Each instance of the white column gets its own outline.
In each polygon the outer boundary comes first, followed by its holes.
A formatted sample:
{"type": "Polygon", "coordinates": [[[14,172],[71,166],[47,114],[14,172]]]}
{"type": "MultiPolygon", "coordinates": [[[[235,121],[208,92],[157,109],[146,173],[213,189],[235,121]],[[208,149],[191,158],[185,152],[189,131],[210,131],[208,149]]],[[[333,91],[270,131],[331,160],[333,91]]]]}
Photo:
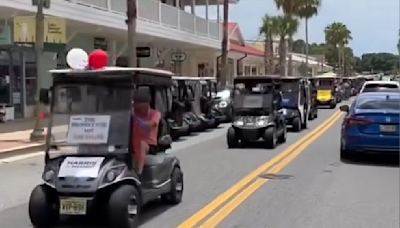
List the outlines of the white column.
{"type": "Polygon", "coordinates": [[[221,27],[222,27],[220,23],[220,5],[221,4],[217,3],[217,8],[216,6],[217,10],[217,15],[218,31],[218,35],[220,39],[221,37],[221,27]]]}
{"type": "Polygon", "coordinates": [[[205,0],[206,4],[205,14],[207,25],[207,33],[209,36],[209,0],[205,0]]]}
{"type": "Polygon", "coordinates": [[[195,8],[196,4],[195,0],[192,0],[191,3],[191,12],[194,16],[196,13],[195,12],[195,8]]]}
{"type": "Polygon", "coordinates": [[[180,8],[180,1],[179,0],[175,0],[175,6],[178,8],[180,8]]]}

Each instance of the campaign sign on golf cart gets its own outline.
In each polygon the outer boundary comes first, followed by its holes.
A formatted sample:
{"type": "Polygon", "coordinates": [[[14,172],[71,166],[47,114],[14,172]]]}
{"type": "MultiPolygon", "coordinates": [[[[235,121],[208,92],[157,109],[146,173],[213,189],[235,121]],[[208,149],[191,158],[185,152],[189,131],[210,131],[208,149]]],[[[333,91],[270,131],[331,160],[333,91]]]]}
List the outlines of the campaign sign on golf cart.
{"type": "Polygon", "coordinates": [[[106,144],[108,140],[109,131],[110,123],[110,116],[106,115],[94,115],[90,116],[80,115],[75,115],[70,117],[69,125],[68,129],[67,138],[67,142],[73,144],[106,144]]]}
{"type": "Polygon", "coordinates": [[[59,170],[58,177],[75,177],[79,178],[80,177],[97,178],[101,165],[104,160],[104,157],[66,157],[62,163],[59,170]]]}

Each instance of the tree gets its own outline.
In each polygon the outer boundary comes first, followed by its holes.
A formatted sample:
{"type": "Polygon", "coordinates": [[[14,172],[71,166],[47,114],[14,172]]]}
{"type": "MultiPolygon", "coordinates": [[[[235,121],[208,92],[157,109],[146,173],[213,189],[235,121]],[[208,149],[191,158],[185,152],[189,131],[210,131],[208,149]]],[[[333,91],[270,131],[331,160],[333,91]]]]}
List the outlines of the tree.
{"type": "Polygon", "coordinates": [[[306,58],[306,64],[308,68],[308,66],[309,46],[308,48],[309,43],[308,36],[309,38],[308,31],[309,33],[308,25],[309,19],[310,19],[318,14],[318,11],[322,4],[321,0],[301,0],[301,2],[296,9],[296,14],[299,18],[304,19],[305,19],[305,38],[306,46],[305,50],[306,58]]]}
{"type": "Polygon", "coordinates": [[[136,27],[137,13],[137,9],[136,0],[127,0],[127,18],[126,22],[128,29],[128,35],[127,33],[128,40],[129,66],[132,67],[137,67],[137,62],[136,43],[136,39],[137,41],[136,34],[136,27]]]}
{"type": "Polygon", "coordinates": [[[223,5],[223,35],[221,45],[222,52],[221,61],[221,68],[219,77],[219,82],[224,85],[227,83],[228,65],[228,48],[229,34],[228,30],[229,16],[229,4],[228,0],[224,0],[223,5]]]}
{"type": "MultiPolygon", "coordinates": [[[[291,66],[287,66],[287,48],[291,51],[292,41],[293,37],[297,31],[299,26],[299,23],[297,19],[291,16],[287,15],[283,15],[274,17],[274,28],[279,38],[279,70],[280,76],[285,76],[289,73],[287,69],[291,69],[292,65],[291,61],[292,59],[290,57],[289,64],[291,66]]],[[[290,74],[292,74],[291,70],[290,74]]]]}
{"type": "Polygon", "coordinates": [[[361,67],[361,71],[370,72],[391,72],[394,70],[399,69],[398,60],[399,56],[391,53],[366,53],[361,56],[361,61],[360,63],[361,67]]]}
{"type": "Polygon", "coordinates": [[[345,47],[350,43],[348,42],[352,40],[351,32],[344,23],[339,22],[335,22],[325,27],[324,31],[325,35],[325,39],[326,43],[332,46],[337,49],[338,55],[338,64],[339,74],[343,73],[344,63],[345,58],[344,57],[344,51],[345,47]]]}
{"type": "Polygon", "coordinates": [[[264,53],[265,73],[268,74],[273,74],[274,72],[274,63],[273,42],[273,38],[278,35],[278,25],[276,22],[276,17],[270,16],[266,14],[262,19],[262,24],[260,28],[259,29],[259,34],[264,36],[265,37],[264,46],[264,53]]]}

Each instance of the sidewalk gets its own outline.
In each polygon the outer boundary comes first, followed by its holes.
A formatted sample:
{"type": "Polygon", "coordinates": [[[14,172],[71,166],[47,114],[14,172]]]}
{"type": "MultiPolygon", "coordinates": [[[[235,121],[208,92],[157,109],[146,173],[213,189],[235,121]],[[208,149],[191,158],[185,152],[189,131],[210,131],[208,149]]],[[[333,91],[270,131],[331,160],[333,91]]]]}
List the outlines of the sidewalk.
{"type": "MultiPolygon", "coordinates": [[[[24,130],[8,132],[9,133],[0,133],[0,154],[30,150],[37,150],[44,147],[44,141],[34,142],[30,142],[30,135],[32,131],[32,129],[27,128],[29,129],[24,130]]],[[[53,127],[52,133],[54,134],[66,132],[67,130],[67,125],[60,125],[62,126],[57,126],[53,127]]],[[[45,132],[45,134],[47,130],[46,128],[45,132]]],[[[1,129],[2,125],[0,125],[1,129]]]]}

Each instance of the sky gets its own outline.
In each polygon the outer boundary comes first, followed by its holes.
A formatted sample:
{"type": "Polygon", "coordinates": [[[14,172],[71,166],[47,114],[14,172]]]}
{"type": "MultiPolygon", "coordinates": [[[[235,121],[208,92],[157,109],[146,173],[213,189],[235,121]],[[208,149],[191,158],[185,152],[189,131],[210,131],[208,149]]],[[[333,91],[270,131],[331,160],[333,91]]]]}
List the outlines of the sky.
{"type": "MultiPolygon", "coordinates": [[[[350,45],[356,55],[360,57],[363,53],[382,52],[397,53],[397,46],[398,34],[400,27],[400,0],[322,0],[322,5],[319,14],[309,21],[309,42],[324,42],[324,35],[323,31],[326,26],[333,22],[341,22],[347,25],[352,34],[353,40],[350,45]]],[[[257,37],[261,23],[261,19],[265,14],[272,15],[277,15],[281,14],[276,8],[273,0],[239,0],[239,4],[231,4],[229,17],[231,22],[238,22],[242,33],[246,40],[253,40],[257,37]]],[[[295,38],[304,39],[305,37],[304,20],[295,38]]],[[[217,11],[216,7],[210,7],[209,12],[210,18],[217,19],[217,11]]],[[[197,7],[196,14],[203,16],[205,15],[204,7],[197,7]]],[[[220,8],[220,16],[222,19],[222,5],[220,8]]]]}

